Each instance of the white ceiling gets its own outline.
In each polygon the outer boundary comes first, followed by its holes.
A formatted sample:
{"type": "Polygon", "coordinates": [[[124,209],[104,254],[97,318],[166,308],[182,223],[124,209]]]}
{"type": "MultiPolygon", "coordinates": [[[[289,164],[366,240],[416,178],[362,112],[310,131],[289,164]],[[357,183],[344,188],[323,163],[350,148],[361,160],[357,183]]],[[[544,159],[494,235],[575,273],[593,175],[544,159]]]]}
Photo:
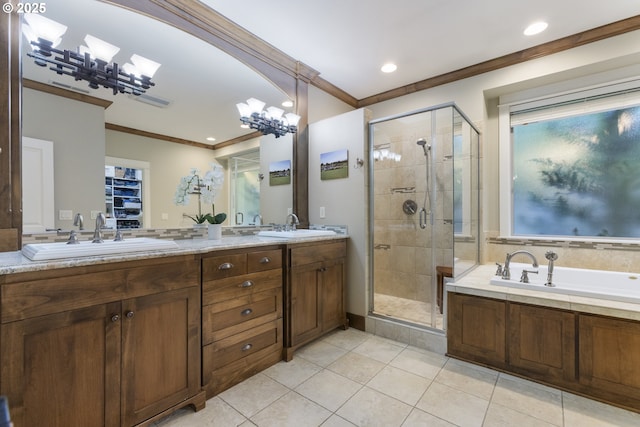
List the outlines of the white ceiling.
{"type": "MultiPolygon", "coordinates": [[[[283,52],[317,70],[324,79],[359,99],[636,15],[640,15],[640,0],[483,0],[398,0],[325,0],[318,2],[291,0],[201,0],[206,4],[283,52]],[[550,23],[546,32],[532,37],[522,35],[523,29],[532,22],[541,19],[550,23]],[[379,71],[381,64],[393,60],[398,66],[398,71],[387,75],[379,71]]],[[[243,65],[203,42],[145,17],[93,0],[48,0],[46,15],[70,27],[60,47],[70,49],[80,44],[85,33],[89,33],[123,48],[115,60],[124,63],[134,52],[163,64],[154,79],[157,85],[148,91],[149,95],[172,100],[170,107],[161,109],[136,102],[123,95],[114,96],[104,88],[90,94],[112,100],[115,104],[105,112],[108,122],[205,143],[206,136],[215,136],[219,143],[248,132],[240,129],[235,104],[253,96],[266,101],[268,105],[279,105],[285,96],[243,65]]],[[[29,59],[24,61],[24,75],[35,80],[65,79],[67,84],[84,87],[82,83],[34,66],[29,59]]]]}

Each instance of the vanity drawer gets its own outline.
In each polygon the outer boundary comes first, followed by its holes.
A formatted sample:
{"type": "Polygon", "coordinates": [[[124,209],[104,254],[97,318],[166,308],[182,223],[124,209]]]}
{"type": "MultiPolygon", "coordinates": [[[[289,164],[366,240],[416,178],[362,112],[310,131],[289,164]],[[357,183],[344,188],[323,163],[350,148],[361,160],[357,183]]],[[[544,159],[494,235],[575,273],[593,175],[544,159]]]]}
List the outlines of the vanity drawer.
{"type": "Polygon", "coordinates": [[[282,348],[282,319],[277,319],[246,331],[215,342],[203,347],[203,369],[206,380],[207,375],[229,364],[240,360],[266,349],[273,349],[282,348]]]}
{"type": "Polygon", "coordinates": [[[259,251],[249,252],[247,255],[247,260],[248,272],[250,273],[274,269],[282,269],[282,250],[278,249],[273,250],[259,251]]]}
{"type": "Polygon", "coordinates": [[[228,254],[202,259],[202,269],[203,281],[221,279],[246,274],[247,270],[247,260],[246,253],[240,253],[236,254],[228,254]]]}
{"type": "Polygon", "coordinates": [[[328,261],[346,257],[346,240],[333,243],[328,243],[324,242],[317,244],[305,246],[295,246],[290,249],[291,257],[291,266],[296,266],[328,261]]]}
{"type": "Polygon", "coordinates": [[[203,327],[202,334],[204,343],[208,343],[223,339],[269,321],[282,317],[283,304],[282,291],[279,287],[260,292],[255,292],[246,296],[204,306],[202,315],[203,321],[203,327]]]}
{"type": "Polygon", "coordinates": [[[218,303],[229,299],[240,298],[253,293],[275,288],[282,288],[283,284],[283,277],[281,268],[276,270],[272,270],[212,281],[203,281],[203,290],[202,305],[218,303]]]}

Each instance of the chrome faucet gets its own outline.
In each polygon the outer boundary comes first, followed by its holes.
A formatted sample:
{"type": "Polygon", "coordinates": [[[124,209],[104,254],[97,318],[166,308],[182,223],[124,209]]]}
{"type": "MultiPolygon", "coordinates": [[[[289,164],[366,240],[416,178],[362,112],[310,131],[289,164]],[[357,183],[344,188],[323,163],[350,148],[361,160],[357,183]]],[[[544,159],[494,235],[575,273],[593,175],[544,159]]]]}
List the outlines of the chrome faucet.
{"type": "Polygon", "coordinates": [[[527,251],[519,250],[512,253],[511,254],[507,253],[504,266],[502,272],[502,279],[509,280],[510,278],[510,270],[509,268],[512,257],[519,254],[527,255],[532,261],[532,266],[537,269],[538,265],[537,260],[533,254],[527,251]]]}
{"type": "Polygon", "coordinates": [[[253,218],[253,221],[255,225],[263,225],[263,219],[261,215],[261,214],[257,213],[253,218]],[[257,220],[259,221],[256,221],[257,220]]]}
{"type": "Polygon", "coordinates": [[[106,223],[106,219],[103,213],[101,212],[100,211],[96,217],[96,227],[95,229],[93,238],[92,243],[103,243],[102,233],[101,229],[105,226],[106,223]]]}
{"type": "Polygon", "coordinates": [[[84,222],[83,215],[80,213],[76,213],[73,224],[74,226],[78,226],[79,228],[79,230],[84,230],[84,222]]]}
{"type": "Polygon", "coordinates": [[[547,281],[545,282],[545,286],[550,287],[555,287],[555,286],[552,282],[554,263],[558,258],[558,254],[552,251],[547,251],[545,254],[545,258],[549,261],[548,268],[547,281]]]}
{"type": "Polygon", "coordinates": [[[285,224],[286,228],[291,227],[290,230],[294,231],[296,230],[296,226],[299,225],[299,220],[296,214],[292,213],[291,213],[286,216],[285,224]],[[291,220],[291,225],[290,222],[290,218],[291,220]]]}

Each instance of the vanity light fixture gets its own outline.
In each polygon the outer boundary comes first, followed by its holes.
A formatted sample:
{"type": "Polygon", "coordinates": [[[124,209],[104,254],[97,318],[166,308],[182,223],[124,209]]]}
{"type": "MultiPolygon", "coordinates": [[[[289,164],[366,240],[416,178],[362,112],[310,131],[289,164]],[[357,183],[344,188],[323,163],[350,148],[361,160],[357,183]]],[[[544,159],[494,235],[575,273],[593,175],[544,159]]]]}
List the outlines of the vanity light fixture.
{"type": "Polygon", "coordinates": [[[56,49],[68,27],[38,14],[23,14],[25,22],[22,27],[23,32],[33,50],[27,54],[39,66],[52,65],[48,68],[60,75],[68,75],[77,80],[86,80],[91,88],[97,89],[101,86],[113,90],[113,94],[124,93],[139,95],[156,84],[151,79],[161,64],[135,54],[131,58],[131,62],[120,66],[111,59],[121,49],[87,33],[84,40],[87,45],[78,47],[77,51],[61,50],[56,49]]]}
{"type": "Polygon", "coordinates": [[[272,134],[277,138],[286,134],[296,132],[300,116],[292,113],[283,114],[284,110],[272,106],[263,111],[265,103],[254,98],[249,98],[246,103],[241,103],[235,104],[240,114],[240,121],[245,125],[252,129],[258,130],[265,135],[272,134]]]}

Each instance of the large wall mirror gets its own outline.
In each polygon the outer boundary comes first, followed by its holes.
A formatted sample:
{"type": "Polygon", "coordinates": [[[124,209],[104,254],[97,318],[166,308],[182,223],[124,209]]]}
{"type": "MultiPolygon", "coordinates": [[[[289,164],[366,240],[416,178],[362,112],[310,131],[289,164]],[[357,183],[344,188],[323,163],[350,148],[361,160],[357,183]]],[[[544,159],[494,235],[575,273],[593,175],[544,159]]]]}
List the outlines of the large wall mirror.
{"type": "MultiPolygon", "coordinates": [[[[83,44],[87,33],[121,48],[113,60],[124,65],[134,53],[162,63],[153,80],[157,84],[141,96],[114,94],[107,88],[91,89],[85,83],[36,65],[26,54],[30,49],[25,39],[20,40],[23,84],[22,136],[53,143],[54,218],[50,228],[70,229],[73,225],[69,214],[82,213],[86,224],[96,212],[105,210],[105,162],[121,162],[120,166],[146,168],[143,227],[168,228],[189,226],[191,222],[182,215],[198,212],[197,196],[187,206],[175,206],[174,196],[179,179],[195,167],[205,173],[212,161],[222,164],[227,171],[225,186],[216,202],[216,211],[230,213],[227,225],[235,225],[239,217],[231,212],[230,178],[238,158],[258,158],[264,179],[260,182],[263,222],[283,222],[288,208],[293,208],[294,185],[269,186],[268,169],[270,164],[283,160],[295,161],[293,154],[294,138],[290,135],[283,137],[263,136],[213,150],[206,145],[235,139],[251,133],[250,129],[241,129],[235,104],[253,96],[275,107],[291,97],[254,70],[208,42],[151,17],[100,1],[57,0],[48,3],[44,16],[68,26],[58,49],[74,49],[83,44]],[[42,89],[41,83],[75,93],[77,99],[59,96],[42,89]],[[153,133],[178,140],[182,143],[155,138],[153,133]],[[214,142],[207,141],[208,137],[216,138],[214,142]]],[[[23,170],[23,198],[25,207],[33,203],[30,179],[33,170],[26,166],[23,170]]],[[[211,211],[211,206],[202,206],[202,211],[211,211]]],[[[24,233],[30,230],[25,218],[24,233]]]]}

